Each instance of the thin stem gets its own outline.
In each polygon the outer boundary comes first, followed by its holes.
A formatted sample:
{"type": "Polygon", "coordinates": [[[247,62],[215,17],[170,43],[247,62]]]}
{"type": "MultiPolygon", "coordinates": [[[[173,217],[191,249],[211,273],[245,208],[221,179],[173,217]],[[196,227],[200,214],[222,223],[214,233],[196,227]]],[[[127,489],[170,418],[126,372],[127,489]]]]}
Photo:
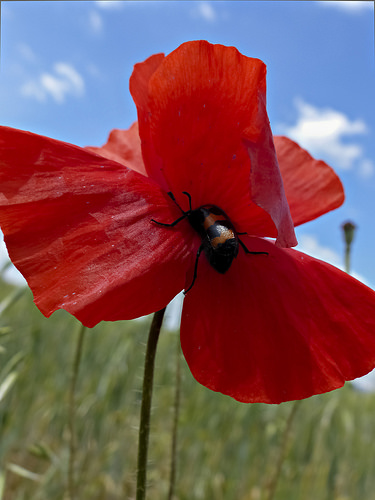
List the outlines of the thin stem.
{"type": "Polygon", "coordinates": [[[345,222],[347,223],[342,224],[342,228],[344,236],[345,246],[345,269],[348,274],[350,274],[351,254],[351,246],[353,242],[355,234],[356,229],[356,225],[350,221],[345,222]]]}
{"type": "Polygon", "coordinates": [[[69,410],[68,423],[70,435],[69,450],[68,475],[68,492],[70,500],[74,500],[77,498],[76,491],[76,484],[74,471],[75,469],[76,443],[76,437],[75,418],[76,414],[75,401],[75,393],[79,368],[82,356],[82,351],[84,336],[86,328],[82,324],[80,326],[72,370],[72,375],[69,393],[69,410]]]}
{"type": "Polygon", "coordinates": [[[147,345],[145,359],[142,398],[139,433],[138,450],[137,481],[136,500],[143,500],[146,498],[147,464],[148,449],[150,428],[150,420],[153,384],[155,358],[158,339],[165,311],[165,308],[155,313],[151,325],[147,345]]]}
{"type": "Polygon", "coordinates": [[[168,500],[173,500],[174,493],[175,487],[175,483],[177,464],[177,441],[178,425],[180,405],[181,387],[181,374],[180,351],[180,343],[178,335],[177,338],[176,361],[176,383],[175,388],[174,411],[173,421],[172,436],[171,457],[170,474],[170,478],[169,487],[168,500]]]}
{"type": "Polygon", "coordinates": [[[349,274],[350,274],[351,252],[351,246],[350,244],[346,244],[345,251],[345,271],[349,274]]]}
{"type": "Polygon", "coordinates": [[[268,484],[268,493],[266,496],[266,500],[272,500],[274,497],[278,481],[280,477],[282,465],[285,459],[290,433],[292,426],[293,421],[297,410],[302,400],[298,400],[293,402],[285,427],[283,434],[275,469],[274,473],[268,484]]]}

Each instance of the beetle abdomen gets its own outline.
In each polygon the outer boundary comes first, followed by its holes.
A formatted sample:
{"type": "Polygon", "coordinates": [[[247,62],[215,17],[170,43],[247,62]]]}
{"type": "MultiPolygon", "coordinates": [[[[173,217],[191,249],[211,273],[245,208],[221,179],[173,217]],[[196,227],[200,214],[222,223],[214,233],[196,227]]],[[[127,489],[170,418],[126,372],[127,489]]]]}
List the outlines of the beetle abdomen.
{"type": "Polygon", "coordinates": [[[225,273],[229,268],[233,260],[238,255],[238,237],[232,224],[224,212],[219,208],[213,205],[207,205],[191,211],[188,217],[189,221],[192,226],[199,234],[202,240],[202,244],[204,252],[211,266],[220,273],[225,273]]]}

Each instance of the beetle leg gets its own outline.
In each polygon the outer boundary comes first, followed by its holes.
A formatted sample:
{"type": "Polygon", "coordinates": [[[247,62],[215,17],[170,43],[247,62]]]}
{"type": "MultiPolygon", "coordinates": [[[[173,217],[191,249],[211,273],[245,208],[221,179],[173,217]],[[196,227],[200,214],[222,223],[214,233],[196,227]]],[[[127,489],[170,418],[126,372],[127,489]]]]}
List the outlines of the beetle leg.
{"type": "Polygon", "coordinates": [[[176,224],[182,220],[187,217],[187,214],[184,214],[173,222],[171,223],[165,223],[159,222],[153,219],[151,219],[151,221],[159,225],[166,227],[172,227],[176,225],[176,224]]]}
{"type": "Polygon", "coordinates": [[[159,222],[154,219],[151,219],[151,221],[159,225],[166,227],[172,227],[189,215],[189,214],[192,210],[191,205],[191,195],[187,192],[183,191],[185,192],[182,193],[187,195],[189,199],[189,211],[185,212],[180,206],[177,202],[172,192],[171,191],[167,193],[167,194],[178,207],[181,211],[183,215],[171,223],[165,223],[159,222]]]}
{"type": "Polygon", "coordinates": [[[190,291],[194,284],[197,276],[197,270],[199,257],[203,249],[203,244],[201,244],[197,252],[195,264],[194,269],[194,273],[192,282],[188,289],[184,290],[184,295],[185,295],[190,291]]]}
{"type": "Polygon", "coordinates": [[[268,252],[264,252],[260,251],[261,252],[253,251],[249,251],[244,243],[238,237],[238,240],[240,244],[244,250],[246,254],[261,254],[268,255],[268,252]]]}

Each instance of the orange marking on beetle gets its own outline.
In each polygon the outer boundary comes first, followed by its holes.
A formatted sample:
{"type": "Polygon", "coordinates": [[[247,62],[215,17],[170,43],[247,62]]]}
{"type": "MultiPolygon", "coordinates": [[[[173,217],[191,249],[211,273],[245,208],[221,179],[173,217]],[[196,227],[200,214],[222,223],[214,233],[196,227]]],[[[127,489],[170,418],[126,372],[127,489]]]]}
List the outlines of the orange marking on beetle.
{"type": "Polygon", "coordinates": [[[216,222],[219,221],[224,221],[228,220],[222,215],[219,215],[211,213],[207,216],[206,216],[203,222],[203,226],[206,231],[210,227],[216,222]]]}
{"type": "Polygon", "coordinates": [[[220,236],[214,238],[210,240],[211,245],[215,248],[220,244],[224,244],[227,240],[231,239],[235,239],[235,236],[232,230],[223,226],[220,226],[225,230],[221,231],[220,236]]]}

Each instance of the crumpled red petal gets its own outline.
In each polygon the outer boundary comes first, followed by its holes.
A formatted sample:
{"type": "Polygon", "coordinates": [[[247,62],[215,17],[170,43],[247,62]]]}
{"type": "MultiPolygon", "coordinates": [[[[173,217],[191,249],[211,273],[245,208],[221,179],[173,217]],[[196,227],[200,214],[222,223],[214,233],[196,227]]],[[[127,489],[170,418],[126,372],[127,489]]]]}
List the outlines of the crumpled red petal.
{"type": "MultiPolygon", "coordinates": [[[[286,195],[293,221],[295,226],[305,223],[341,206],[345,198],[343,186],[339,178],[332,168],[321,160],[316,160],[304,149],[295,142],[284,136],[273,136],[279,166],[286,195]]],[[[146,168],[143,162],[140,138],[137,121],[128,130],[120,130],[116,129],[111,132],[107,143],[102,147],[90,147],[86,148],[105,157],[121,163],[147,176],[146,168]]],[[[273,174],[267,171],[267,166],[274,163],[265,161],[263,169],[257,172],[265,177],[273,174]]],[[[272,211],[273,197],[269,190],[269,205],[268,212],[272,211]]],[[[254,179],[253,186],[262,185],[262,178],[254,179]]],[[[255,154],[249,147],[249,155],[255,154]]],[[[252,198],[257,199],[254,189],[252,198]]]]}
{"type": "Polygon", "coordinates": [[[295,226],[312,220],[324,214],[341,206],[345,198],[343,186],[339,178],[331,167],[321,160],[316,160],[305,150],[289,138],[282,136],[274,136],[274,142],[285,191],[293,221],[295,226]]]}
{"type": "Polygon", "coordinates": [[[139,63],[134,66],[134,70],[130,78],[129,85],[131,94],[137,106],[139,132],[142,139],[142,145],[141,143],[143,157],[148,175],[152,178],[165,190],[169,191],[170,189],[163,173],[163,165],[162,160],[155,150],[151,135],[151,129],[150,124],[152,119],[148,107],[148,86],[150,78],[162,62],[164,58],[164,54],[159,53],[151,56],[142,63],[139,63]]]}
{"type": "Polygon", "coordinates": [[[225,211],[238,230],[249,234],[276,237],[281,246],[292,246],[297,243],[276,159],[271,132],[265,106],[266,68],[260,60],[245,57],[234,48],[210,44],[204,41],[196,41],[183,44],[165,58],[157,57],[136,65],[130,83],[130,89],[137,106],[144,161],[149,176],[158,181],[162,177],[181,205],[187,210],[186,199],[181,192],[186,191],[191,194],[194,208],[207,204],[215,204],[225,211]]]}
{"type": "MultiPolygon", "coordinates": [[[[339,178],[331,167],[321,160],[316,160],[304,149],[295,142],[284,136],[273,136],[279,166],[286,195],[293,221],[295,226],[305,223],[341,206],[345,198],[343,186],[339,178]]],[[[121,163],[147,176],[146,168],[143,162],[140,138],[137,121],[129,129],[125,130],[116,129],[111,132],[107,143],[102,147],[91,147],[85,148],[103,156],[121,163]]],[[[268,164],[273,166],[273,162],[264,162],[265,167],[257,172],[263,176],[273,175],[267,169],[268,164]]],[[[269,191],[269,213],[272,209],[273,196],[269,191]]],[[[253,181],[253,186],[262,185],[262,177],[253,181]]],[[[255,189],[252,196],[256,199],[255,189]]],[[[249,149],[250,155],[255,153],[249,149]]]]}
{"type": "Polygon", "coordinates": [[[107,143],[101,147],[87,147],[84,149],[91,151],[111,160],[121,163],[133,170],[147,176],[146,170],[143,161],[138,127],[138,123],[134,122],[128,130],[115,129],[110,132],[107,143]]]}
{"type": "Polygon", "coordinates": [[[36,305],[47,316],[60,307],[73,314],[84,324],[90,327],[102,320],[114,320],[135,318],[162,309],[183,287],[187,268],[190,264],[193,231],[185,220],[172,230],[152,224],[151,218],[164,222],[176,219],[181,214],[175,205],[157,184],[147,178],[112,161],[78,147],[26,132],[0,127],[0,221],[11,260],[26,278],[33,292],[36,305]]]}
{"type": "Polygon", "coordinates": [[[366,374],[375,366],[375,292],[343,272],[323,262],[291,249],[280,249],[267,240],[243,237],[249,250],[266,251],[269,255],[245,255],[242,249],[225,276],[215,272],[203,257],[199,263],[197,280],[184,302],[181,324],[181,340],[183,352],[192,373],[197,380],[208,388],[231,396],[239,401],[274,403],[304,398],[340,387],[344,382],[366,374]]]}

